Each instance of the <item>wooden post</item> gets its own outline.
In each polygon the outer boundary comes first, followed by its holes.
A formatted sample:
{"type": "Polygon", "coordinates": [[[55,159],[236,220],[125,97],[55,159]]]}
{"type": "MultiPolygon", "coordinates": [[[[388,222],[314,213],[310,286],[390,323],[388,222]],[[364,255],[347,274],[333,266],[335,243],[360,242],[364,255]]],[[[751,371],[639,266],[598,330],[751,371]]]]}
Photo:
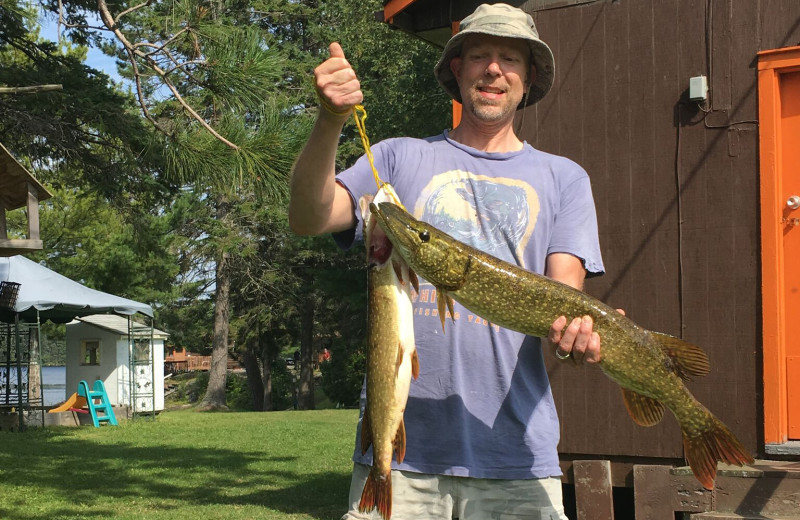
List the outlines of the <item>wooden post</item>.
{"type": "Polygon", "coordinates": [[[574,460],[573,467],[577,516],[578,520],[614,520],[613,497],[613,492],[610,460],[574,460]]]}
{"type": "Polygon", "coordinates": [[[39,218],[38,195],[36,187],[33,183],[28,182],[27,185],[28,190],[27,199],[28,223],[28,240],[39,240],[40,235],[39,228],[39,218]]]}
{"type": "Polygon", "coordinates": [[[0,202],[0,239],[8,239],[7,233],[6,214],[6,209],[1,200],[0,202]]]}

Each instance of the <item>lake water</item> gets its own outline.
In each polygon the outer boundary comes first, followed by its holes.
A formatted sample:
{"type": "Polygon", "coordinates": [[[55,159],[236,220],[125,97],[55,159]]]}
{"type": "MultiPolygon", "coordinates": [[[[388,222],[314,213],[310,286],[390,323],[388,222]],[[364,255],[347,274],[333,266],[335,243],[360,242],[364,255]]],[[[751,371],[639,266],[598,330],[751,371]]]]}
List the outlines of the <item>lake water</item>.
{"type": "MultiPolygon", "coordinates": [[[[43,402],[44,406],[50,406],[58,404],[66,400],[66,370],[65,366],[44,366],[42,370],[43,402]]],[[[78,389],[76,388],[70,395],[78,389]]]]}
{"type": "MultiPolygon", "coordinates": [[[[43,405],[49,406],[61,403],[66,399],[66,370],[64,366],[49,366],[41,368],[42,376],[43,405]]],[[[6,399],[5,393],[7,390],[11,392],[10,402],[17,402],[16,389],[17,376],[16,375],[16,368],[12,366],[10,370],[10,378],[6,378],[6,366],[0,366],[0,390],[3,394],[1,398],[6,399]]],[[[27,367],[23,367],[22,374],[23,385],[27,384],[27,367]]]]}

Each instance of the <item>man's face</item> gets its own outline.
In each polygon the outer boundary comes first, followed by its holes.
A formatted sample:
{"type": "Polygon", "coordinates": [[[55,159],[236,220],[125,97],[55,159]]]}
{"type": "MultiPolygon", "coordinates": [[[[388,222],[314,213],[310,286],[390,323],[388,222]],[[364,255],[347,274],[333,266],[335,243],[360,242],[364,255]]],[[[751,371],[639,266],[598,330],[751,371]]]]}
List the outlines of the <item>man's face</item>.
{"type": "Polygon", "coordinates": [[[464,107],[479,119],[486,122],[496,122],[508,118],[512,118],[515,111],[532,80],[536,70],[530,65],[529,46],[523,40],[485,35],[469,35],[462,44],[461,55],[451,59],[450,67],[458,83],[464,107]]]}

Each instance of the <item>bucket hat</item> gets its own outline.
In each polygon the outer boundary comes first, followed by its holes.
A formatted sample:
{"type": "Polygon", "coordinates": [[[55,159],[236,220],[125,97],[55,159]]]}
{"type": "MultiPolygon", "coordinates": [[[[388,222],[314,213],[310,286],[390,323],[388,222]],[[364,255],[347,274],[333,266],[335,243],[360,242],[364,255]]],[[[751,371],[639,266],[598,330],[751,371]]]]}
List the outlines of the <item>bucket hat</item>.
{"type": "Polygon", "coordinates": [[[544,97],[552,86],[554,78],[554,59],[551,49],[540,39],[532,17],[520,9],[503,3],[496,4],[482,4],[471,14],[461,21],[459,32],[451,37],[434,69],[434,74],[443,88],[455,101],[462,102],[457,80],[450,69],[450,60],[460,54],[464,39],[471,34],[483,34],[524,40],[529,44],[531,60],[536,70],[535,78],[530,88],[528,95],[523,101],[526,106],[535,103],[544,97]]]}

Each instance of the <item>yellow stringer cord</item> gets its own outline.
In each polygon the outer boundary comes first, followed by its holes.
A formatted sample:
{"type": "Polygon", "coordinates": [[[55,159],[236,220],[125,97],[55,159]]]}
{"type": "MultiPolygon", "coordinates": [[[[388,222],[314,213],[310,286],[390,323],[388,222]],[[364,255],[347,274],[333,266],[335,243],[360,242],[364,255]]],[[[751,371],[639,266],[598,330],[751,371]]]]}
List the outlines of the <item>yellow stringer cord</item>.
{"type": "MultiPolygon", "coordinates": [[[[371,149],[369,139],[366,132],[365,121],[367,117],[367,113],[363,105],[358,104],[353,107],[353,112],[356,124],[362,143],[364,149],[375,179],[378,190],[387,185],[380,177],[378,172],[374,164],[374,158],[371,149]]],[[[388,190],[388,192],[394,200],[394,202],[402,208],[405,209],[404,205],[400,202],[394,193],[394,190],[388,190]]]]}

